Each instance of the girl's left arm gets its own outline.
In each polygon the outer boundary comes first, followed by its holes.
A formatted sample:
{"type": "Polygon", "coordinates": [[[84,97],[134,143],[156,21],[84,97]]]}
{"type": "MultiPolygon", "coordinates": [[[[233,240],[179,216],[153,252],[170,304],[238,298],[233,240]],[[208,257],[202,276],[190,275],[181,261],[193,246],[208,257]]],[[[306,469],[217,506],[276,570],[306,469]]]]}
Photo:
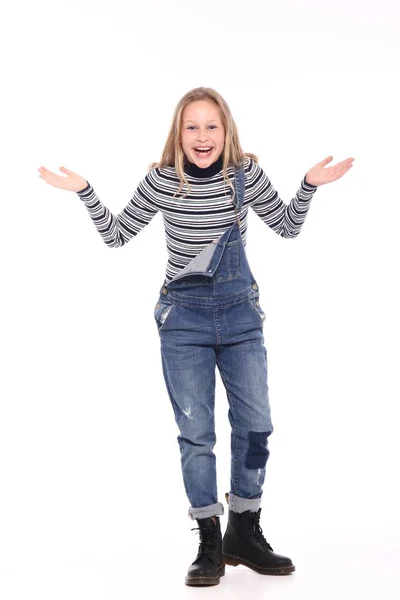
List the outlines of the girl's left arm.
{"type": "Polygon", "coordinates": [[[286,238],[294,238],[299,234],[308,212],[314,194],[320,185],[334,181],[342,176],[351,168],[353,159],[348,159],[329,169],[324,169],[325,165],[333,159],[330,156],[310,169],[302,180],[300,187],[288,205],[284,202],[273,187],[268,177],[257,163],[251,160],[249,171],[246,176],[246,194],[250,193],[252,197],[250,204],[258,216],[279,235],[286,238]]]}

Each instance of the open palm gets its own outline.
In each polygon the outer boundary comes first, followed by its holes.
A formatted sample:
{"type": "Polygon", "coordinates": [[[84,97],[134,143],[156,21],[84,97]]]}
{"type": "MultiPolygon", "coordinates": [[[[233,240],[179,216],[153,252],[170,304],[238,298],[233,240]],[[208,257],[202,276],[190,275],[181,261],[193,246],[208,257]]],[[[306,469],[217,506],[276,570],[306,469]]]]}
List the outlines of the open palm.
{"type": "Polygon", "coordinates": [[[61,166],[59,168],[66,176],[60,175],[49,170],[45,167],[41,166],[38,170],[40,174],[39,176],[52,186],[70,191],[77,192],[85,188],[88,184],[85,178],[74,172],[61,166]]]}
{"type": "Polygon", "coordinates": [[[337,164],[327,168],[324,166],[333,160],[333,156],[328,156],[328,157],[319,163],[318,163],[307,172],[306,177],[306,182],[312,185],[318,186],[332,182],[343,176],[353,165],[354,158],[349,158],[337,164]]]}

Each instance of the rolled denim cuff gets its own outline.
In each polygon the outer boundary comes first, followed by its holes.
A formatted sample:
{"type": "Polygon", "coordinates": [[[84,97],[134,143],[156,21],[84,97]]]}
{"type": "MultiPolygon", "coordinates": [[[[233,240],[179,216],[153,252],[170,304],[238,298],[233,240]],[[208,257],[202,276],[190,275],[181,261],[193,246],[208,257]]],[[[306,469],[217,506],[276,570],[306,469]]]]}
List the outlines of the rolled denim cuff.
{"type": "Polygon", "coordinates": [[[219,516],[224,514],[224,509],[223,504],[219,502],[214,504],[203,507],[189,507],[189,515],[192,520],[199,519],[209,518],[215,516],[219,516]]]}
{"type": "Polygon", "coordinates": [[[251,499],[242,498],[229,493],[229,509],[236,513],[241,513],[249,510],[252,512],[257,512],[260,507],[261,503],[261,498],[251,499]]]}

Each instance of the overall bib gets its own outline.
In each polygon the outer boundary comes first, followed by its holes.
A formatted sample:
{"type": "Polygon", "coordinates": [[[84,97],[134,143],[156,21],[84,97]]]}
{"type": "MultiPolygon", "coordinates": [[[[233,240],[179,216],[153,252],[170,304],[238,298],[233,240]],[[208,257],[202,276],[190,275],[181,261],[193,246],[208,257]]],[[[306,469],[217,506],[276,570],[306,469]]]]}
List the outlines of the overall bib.
{"type": "MultiPolygon", "coordinates": [[[[154,312],[161,344],[162,368],[167,389],[180,433],[178,437],[184,486],[190,503],[189,514],[193,520],[224,514],[223,506],[217,498],[216,459],[213,449],[216,441],[214,418],[215,386],[215,370],[216,364],[226,391],[229,405],[228,415],[231,428],[231,488],[229,496],[229,508],[235,512],[256,511],[260,507],[266,464],[269,455],[267,439],[273,430],[270,412],[267,377],[267,358],[263,334],[264,313],[259,305],[259,288],[248,263],[240,232],[240,221],[238,217],[234,224],[215,241],[208,245],[168,283],[164,282],[154,312]]],[[[237,216],[243,204],[245,183],[244,169],[240,168],[235,171],[235,208],[237,216]]]]}

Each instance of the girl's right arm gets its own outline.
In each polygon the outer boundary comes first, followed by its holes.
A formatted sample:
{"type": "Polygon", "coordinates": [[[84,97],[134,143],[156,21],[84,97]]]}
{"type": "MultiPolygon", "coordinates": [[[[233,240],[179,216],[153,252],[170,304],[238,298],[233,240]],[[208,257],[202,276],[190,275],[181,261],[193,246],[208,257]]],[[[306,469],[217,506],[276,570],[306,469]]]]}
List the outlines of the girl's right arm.
{"type": "Polygon", "coordinates": [[[141,181],[129,203],[120,214],[115,215],[100,201],[91,185],[80,175],[62,167],[60,169],[67,177],[60,176],[43,167],[39,169],[41,178],[55,187],[76,192],[85,205],[94,224],[106,244],[110,247],[118,247],[122,246],[135,236],[148,224],[158,211],[157,200],[154,187],[151,182],[151,172],[141,181]]]}

